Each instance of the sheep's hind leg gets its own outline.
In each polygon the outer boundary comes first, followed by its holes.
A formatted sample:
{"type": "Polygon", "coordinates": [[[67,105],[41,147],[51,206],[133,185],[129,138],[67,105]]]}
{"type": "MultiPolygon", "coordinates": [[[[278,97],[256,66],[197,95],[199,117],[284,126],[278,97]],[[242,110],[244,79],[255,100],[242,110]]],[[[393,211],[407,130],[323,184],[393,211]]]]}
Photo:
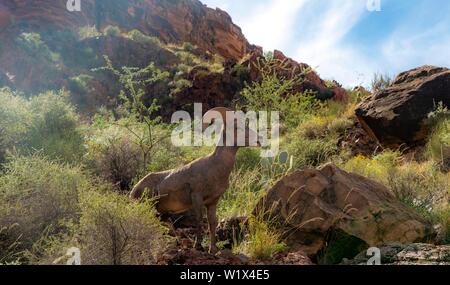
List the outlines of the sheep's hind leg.
{"type": "Polygon", "coordinates": [[[203,250],[202,246],[203,234],[202,226],[203,206],[204,208],[203,202],[203,198],[201,194],[202,193],[192,193],[191,196],[192,200],[192,204],[196,222],[196,240],[194,246],[195,248],[199,250],[203,250]]]}
{"type": "Polygon", "coordinates": [[[207,208],[207,214],[209,226],[210,238],[210,247],[209,251],[211,254],[215,254],[218,252],[218,248],[216,244],[216,231],[218,224],[218,222],[216,212],[217,208],[217,204],[213,204],[215,205],[209,205],[207,208]]]}

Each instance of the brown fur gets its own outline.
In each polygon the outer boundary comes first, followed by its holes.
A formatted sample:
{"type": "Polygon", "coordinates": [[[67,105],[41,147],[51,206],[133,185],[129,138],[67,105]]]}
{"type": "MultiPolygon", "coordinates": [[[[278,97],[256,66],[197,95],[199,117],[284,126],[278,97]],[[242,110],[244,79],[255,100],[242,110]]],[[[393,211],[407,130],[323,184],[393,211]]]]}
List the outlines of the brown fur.
{"type": "MultiPolygon", "coordinates": [[[[165,214],[180,214],[193,209],[197,221],[197,236],[196,247],[200,247],[202,235],[201,230],[201,224],[203,209],[206,206],[210,233],[210,252],[217,253],[216,238],[215,232],[218,224],[216,212],[218,202],[229,186],[229,178],[234,168],[238,146],[217,146],[215,150],[211,155],[199,159],[185,166],[180,168],[162,172],[149,174],[144,178],[135,186],[130,195],[131,199],[140,199],[147,189],[152,197],[158,197],[158,201],[156,205],[158,212],[165,214]]],[[[220,108],[212,109],[221,113],[226,123],[226,117],[225,113],[228,109],[220,108]]],[[[222,138],[226,139],[226,132],[222,130],[222,138]]],[[[247,141],[250,130],[246,129],[247,141]]]]}

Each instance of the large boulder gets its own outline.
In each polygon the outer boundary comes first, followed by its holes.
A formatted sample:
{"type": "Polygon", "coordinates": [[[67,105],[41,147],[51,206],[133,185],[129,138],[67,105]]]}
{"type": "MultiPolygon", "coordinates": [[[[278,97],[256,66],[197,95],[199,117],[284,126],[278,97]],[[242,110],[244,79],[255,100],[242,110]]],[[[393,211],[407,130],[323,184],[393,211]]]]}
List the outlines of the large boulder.
{"type": "Polygon", "coordinates": [[[445,106],[450,107],[450,69],[431,66],[424,66],[400,74],[391,84],[388,88],[375,94],[359,105],[356,110],[356,114],[363,127],[369,135],[376,139],[385,146],[395,148],[401,145],[405,144],[409,146],[422,143],[428,136],[430,129],[427,123],[428,114],[434,110],[438,103],[442,102],[445,106]]]}
{"type": "MultiPolygon", "coordinates": [[[[387,245],[383,245],[379,247],[381,255],[381,264],[384,265],[450,265],[450,245],[442,246],[427,244],[411,244],[407,245],[397,244],[389,244],[387,245]]],[[[367,265],[370,257],[367,255],[367,251],[364,251],[357,256],[352,260],[346,260],[341,264],[346,265],[367,265]]]]}
{"type": "Polygon", "coordinates": [[[254,214],[263,215],[279,225],[286,234],[287,242],[291,247],[300,248],[312,257],[316,257],[320,253],[325,259],[324,263],[338,263],[345,257],[351,258],[370,246],[391,242],[411,243],[427,241],[434,236],[434,231],[432,226],[413,210],[407,207],[397,200],[386,187],[359,175],[345,172],[334,165],[329,164],[317,169],[308,169],[296,172],[280,180],[259,203],[254,214]]]}

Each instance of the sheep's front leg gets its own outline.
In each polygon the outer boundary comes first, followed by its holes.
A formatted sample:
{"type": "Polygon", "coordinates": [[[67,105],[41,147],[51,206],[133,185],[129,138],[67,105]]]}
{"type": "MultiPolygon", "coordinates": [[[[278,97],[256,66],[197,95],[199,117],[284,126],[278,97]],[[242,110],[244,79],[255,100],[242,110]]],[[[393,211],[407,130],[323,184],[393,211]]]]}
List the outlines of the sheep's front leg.
{"type": "Polygon", "coordinates": [[[192,204],[196,222],[196,240],[194,246],[195,248],[200,250],[203,249],[201,243],[202,243],[203,235],[202,227],[203,207],[204,207],[203,202],[203,197],[201,193],[192,193],[191,196],[192,200],[192,204]]]}
{"type": "Polygon", "coordinates": [[[209,226],[210,238],[210,247],[209,251],[211,254],[215,254],[218,252],[218,248],[216,244],[216,231],[218,224],[217,213],[216,215],[217,208],[217,204],[215,204],[207,207],[207,214],[209,226]]]}

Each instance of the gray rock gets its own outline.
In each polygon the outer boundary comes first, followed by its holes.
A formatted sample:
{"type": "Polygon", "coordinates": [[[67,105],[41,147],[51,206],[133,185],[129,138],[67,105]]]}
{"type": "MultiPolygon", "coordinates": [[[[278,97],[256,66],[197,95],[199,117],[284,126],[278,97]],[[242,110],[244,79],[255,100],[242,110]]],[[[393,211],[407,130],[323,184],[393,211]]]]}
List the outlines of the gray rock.
{"type": "MultiPolygon", "coordinates": [[[[384,265],[450,265],[450,245],[440,245],[442,246],[418,243],[416,244],[403,245],[401,244],[393,244],[383,245],[379,247],[381,251],[381,264],[384,265]]],[[[347,260],[342,263],[344,265],[367,265],[368,260],[369,258],[364,251],[352,260],[347,260]]]]}
{"type": "Polygon", "coordinates": [[[431,66],[424,66],[400,74],[391,84],[388,88],[377,93],[360,104],[356,110],[356,114],[366,132],[372,137],[380,142],[384,146],[396,148],[404,144],[411,146],[423,142],[429,134],[430,128],[427,122],[428,114],[434,110],[438,103],[442,102],[446,107],[450,107],[450,69],[431,66]]]}

